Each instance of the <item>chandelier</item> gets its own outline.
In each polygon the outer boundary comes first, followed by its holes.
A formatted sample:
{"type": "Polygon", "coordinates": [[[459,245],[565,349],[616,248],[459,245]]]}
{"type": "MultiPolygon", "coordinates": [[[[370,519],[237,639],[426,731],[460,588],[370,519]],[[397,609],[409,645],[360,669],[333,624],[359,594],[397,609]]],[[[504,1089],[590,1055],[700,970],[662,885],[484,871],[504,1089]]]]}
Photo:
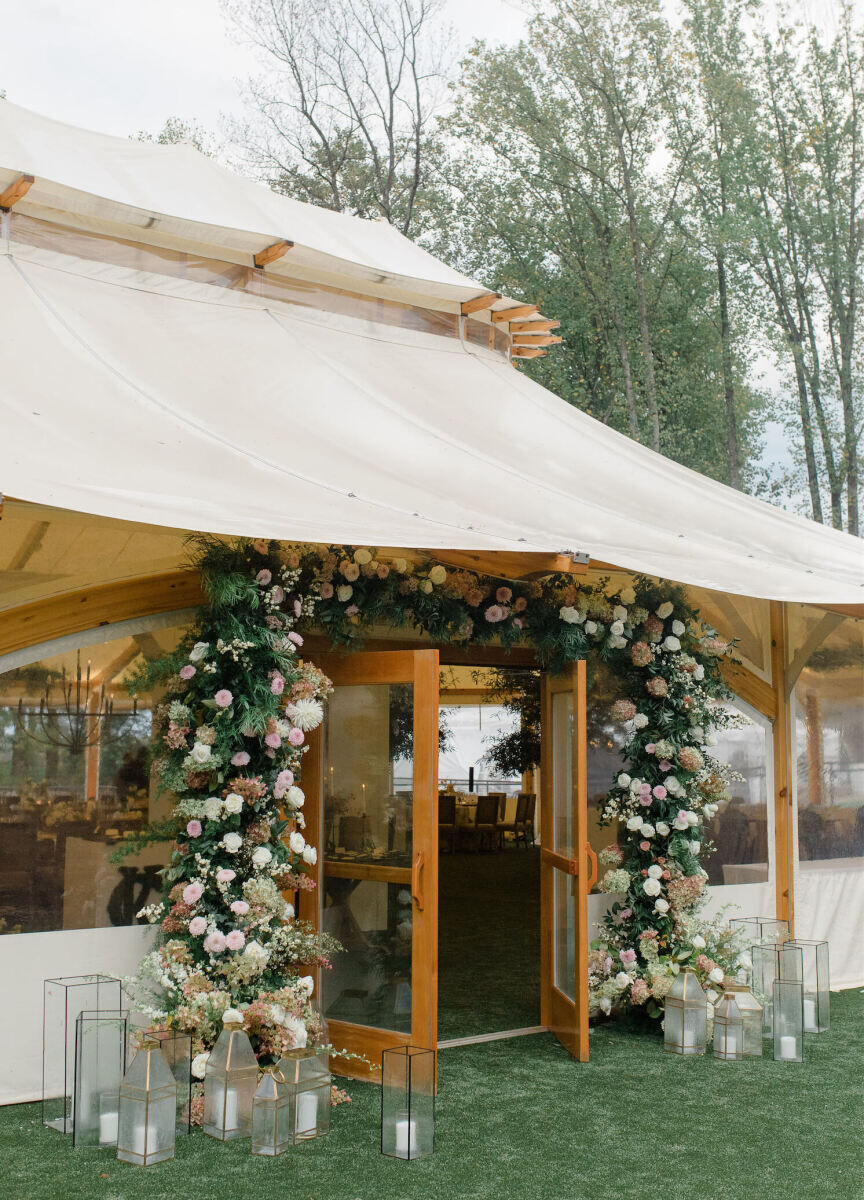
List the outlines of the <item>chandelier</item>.
{"type": "MultiPolygon", "coordinates": [[[[40,699],[38,711],[26,710],[23,698],[19,699],[17,714],[17,726],[32,740],[38,743],[64,749],[72,755],[80,755],[89,747],[114,743],[124,736],[124,730],[111,730],[109,721],[113,714],[113,701],[106,693],[103,683],[96,692],[91,681],[91,670],[89,661],[83,676],[79,651],[76,657],[76,670],[74,679],[68,677],[64,666],[60,682],[60,696],[56,703],[52,693],[52,681],[49,675],[44,694],[40,699]],[[30,723],[25,721],[25,715],[30,715],[30,723]]],[[[133,702],[132,717],[137,714],[137,699],[133,702]]]]}

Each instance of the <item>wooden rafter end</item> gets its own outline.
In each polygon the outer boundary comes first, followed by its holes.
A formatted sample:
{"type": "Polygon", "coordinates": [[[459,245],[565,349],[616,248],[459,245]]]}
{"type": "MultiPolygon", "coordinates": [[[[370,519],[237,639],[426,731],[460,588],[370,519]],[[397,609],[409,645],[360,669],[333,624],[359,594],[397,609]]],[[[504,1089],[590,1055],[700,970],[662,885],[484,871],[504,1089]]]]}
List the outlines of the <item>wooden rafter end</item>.
{"type": "Polygon", "coordinates": [[[0,194],[0,209],[9,211],[28,192],[35,180],[35,176],[28,174],[23,174],[0,194]]]}
{"type": "Polygon", "coordinates": [[[273,262],[283,257],[294,245],[293,241],[281,240],[272,244],[254,255],[254,263],[256,267],[263,268],[273,262]]]}
{"type": "Polygon", "coordinates": [[[501,293],[487,293],[464,302],[461,306],[461,313],[464,317],[489,308],[501,298],[501,293]]]}

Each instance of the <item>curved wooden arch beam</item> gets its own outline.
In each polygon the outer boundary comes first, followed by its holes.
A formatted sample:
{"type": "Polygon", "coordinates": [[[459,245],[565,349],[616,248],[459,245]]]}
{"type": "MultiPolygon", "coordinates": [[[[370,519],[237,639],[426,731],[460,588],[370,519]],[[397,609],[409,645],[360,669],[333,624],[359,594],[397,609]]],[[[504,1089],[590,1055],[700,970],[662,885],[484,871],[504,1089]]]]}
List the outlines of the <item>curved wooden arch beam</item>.
{"type": "Polygon", "coordinates": [[[57,638],[130,619],[199,606],[205,599],[198,572],[176,571],[110,583],[61,594],[0,612],[0,654],[6,654],[57,638]]]}

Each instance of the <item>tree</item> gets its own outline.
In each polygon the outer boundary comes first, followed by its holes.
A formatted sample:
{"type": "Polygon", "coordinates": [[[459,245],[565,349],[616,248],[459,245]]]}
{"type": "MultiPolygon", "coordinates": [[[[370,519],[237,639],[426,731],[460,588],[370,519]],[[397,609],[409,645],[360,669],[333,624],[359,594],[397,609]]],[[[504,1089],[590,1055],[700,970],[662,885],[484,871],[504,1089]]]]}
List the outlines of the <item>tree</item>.
{"type": "Polygon", "coordinates": [[[239,33],[261,53],[265,74],[248,82],[247,93],[255,118],[237,135],[245,144],[249,163],[274,189],[318,205],[366,217],[384,217],[404,233],[417,231],[423,189],[428,180],[432,138],[432,119],[443,81],[443,32],[437,41],[432,35],[432,24],[443,6],[440,0],[269,0],[224,0],[224,7],[239,33]]]}

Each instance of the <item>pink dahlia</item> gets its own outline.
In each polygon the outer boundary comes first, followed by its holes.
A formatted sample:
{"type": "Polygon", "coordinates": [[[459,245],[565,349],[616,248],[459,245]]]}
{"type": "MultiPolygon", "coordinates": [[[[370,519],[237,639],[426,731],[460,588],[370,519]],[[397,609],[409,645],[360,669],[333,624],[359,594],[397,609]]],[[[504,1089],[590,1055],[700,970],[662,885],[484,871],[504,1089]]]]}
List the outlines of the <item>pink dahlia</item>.
{"type": "Polygon", "coordinates": [[[620,952],[619,956],[622,963],[628,966],[633,965],[636,961],[637,956],[635,949],[629,948],[620,952]]]}
{"type": "Polygon", "coordinates": [[[222,868],[217,871],[216,876],[217,882],[222,883],[230,883],[236,877],[236,873],[234,870],[226,868],[222,868]]]}
{"type": "Polygon", "coordinates": [[[246,901],[240,900],[236,900],[231,903],[230,907],[231,911],[237,915],[246,915],[249,911],[249,905],[246,901]]]}
{"type": "Polygon", "coordinates": [[[200,836],[202,832],[202,826],[200,820],[192,819],[187,823],[186,830],[187,834],[192,838],[196,838],[200,836]]]}
{"type": "Polygon", "coordinates": [[[279,748],[281,745],[281,738],[279,734],[275,732],[271,732],[266,735],[264,740],[266,745],[267,746],[274,750],[279,748]]]}
{"type": "Polygon", "coordinates": [[[226,947],[226,938],[220,931],[215,930],[206,937],[203,944],[204,948],[208,953],[215,954],[223,952],[226,947]]]}
{"type": "Polygon", "coordinates": [[[497,588],[496,595],[496,600],[501,604],[507,604],[512,598],[512,591],[509,587],[504,586],[497,588]]]}
{"type": "Polygon", "coordinates": [[[256,580],[260,585],[265,586],[270,584],[272,580],[272,573],[266,568],[259,571],[256,576],[256,580]]]}
{"type": "Polygon", "coordinates": [[[186,904],[193,905],[199,900],[203,893],[203,885],[196,881],[187,885],[183,890],[183,899],[186,904]]]}
{"type": "Polygon", "coordinates": [[[658,799],[664,799],[667,795],[667,789],[662,785],[656,785],[652,790],[653,796],[658,799]]]}
{"type": "Polygon", "coordinates": [[[234,951],[242,949],[245,944],[245,936],[243,932],[235,929],[229,932],[225,939],[225,943],[228,949],[234,951]]]}
{"type": "Polygon", "coordinates": [[[299,634],[292,631],[287,635],[289,640],[294,644],[298,646],[303,646],[303,637],[299,634]]]}
{"type": "Polygon", "coordinates": [[[214,695],[214,700],[217,706],[223,709],[227,709],[231,704],[233,700],[233,694],[227,689],[221,689],[214,695]]]}
{"type": "Polygon", "coordinates": [[[179,671],[180,678],[187,681],[192,679],[196,673],[196,668],[191,664],[186,664],[179,671]]]}
{"type": "Polygon", "coordinates": [[[271,673],[270,691],[274,695],[280,695],[283,693],[285,685],[285,680],[281,673],[275,671],[271,673]]]}
{"type": "Polygon", "coordinates": [[[246,766],[250,761],[250,755],[245,751],[239,751],[234,754],[231,759],[232,765],[239,766],[246,766]]]}
{"type": "Polygon", "coordinates": [[[202,916],[196,916],[189,922],[189,933],[194,936],[199,936],[206,932],[207,926],[207,920],[202,916]]]}
{"type": "Polygon", "coordinates": [[[288,740],[291,745],[297,747],[303,744],[305,740],[305,735],[302,729],[292,727],[288,734],[288,740]]]}

